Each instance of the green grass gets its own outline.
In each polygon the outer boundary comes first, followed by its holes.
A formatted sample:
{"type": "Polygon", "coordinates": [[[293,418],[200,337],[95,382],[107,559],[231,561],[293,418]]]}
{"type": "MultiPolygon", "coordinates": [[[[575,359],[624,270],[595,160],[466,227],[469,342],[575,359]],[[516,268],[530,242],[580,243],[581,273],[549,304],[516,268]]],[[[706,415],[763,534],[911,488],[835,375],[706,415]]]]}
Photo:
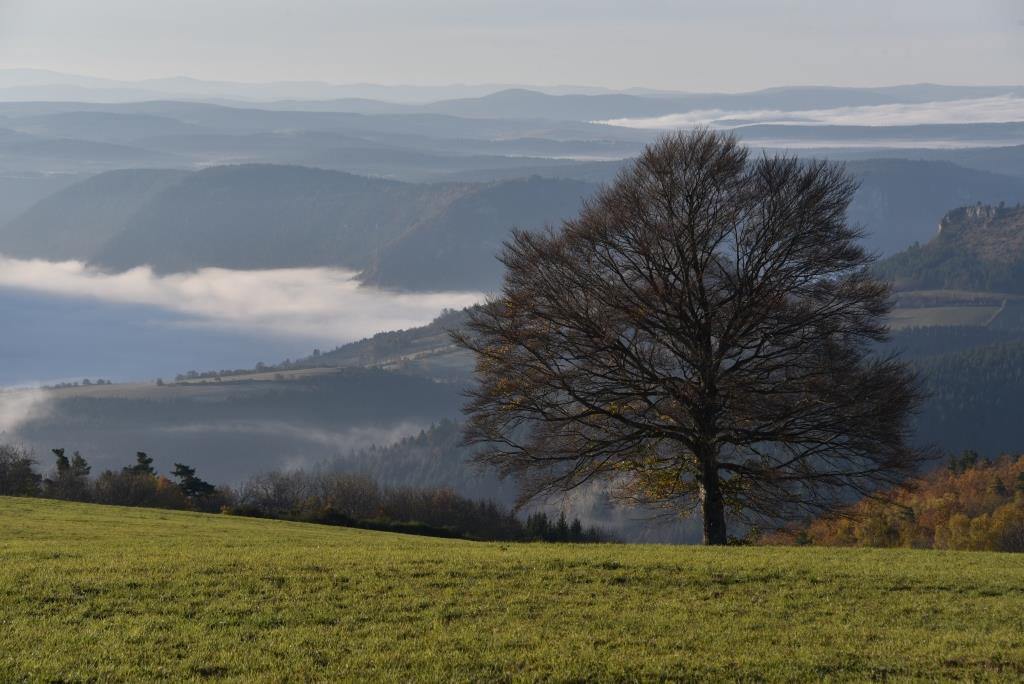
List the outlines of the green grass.
{"type": "Polygon", "coordinates": [[[725,679],[768,680],[970,679],[1017,680],[1024,678],[1024,555],[919,551],[794,548],[724,548],[484,544],[271,521],[0,497],[0,681],[122,681],[215,679],[240,682],[372,680],[513,680],[600,681],[725,679]]]}

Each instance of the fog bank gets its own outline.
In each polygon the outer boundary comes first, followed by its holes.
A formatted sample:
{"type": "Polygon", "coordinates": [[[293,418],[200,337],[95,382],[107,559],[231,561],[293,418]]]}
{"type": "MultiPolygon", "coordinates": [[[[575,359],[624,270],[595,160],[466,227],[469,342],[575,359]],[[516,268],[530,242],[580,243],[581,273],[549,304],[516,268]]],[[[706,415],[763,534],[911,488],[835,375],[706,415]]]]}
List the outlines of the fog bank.
{"type": "Polygon", "coordinates": [[[655,117],[609,119],[598,123],[634,128],[662,130],[691,127],[695,125],[706,124],[725,128],[751,124],[881,126],[940,124],[996,123],[1024,121],[1024,98],[1007,95],[1003,96],[923,103],[859,106],[797,111],[765,110],[730,111],[724,110],[700,110],[655,117]]]}
{"type": "Polygon", "coordinates": [[[408,328],[428,323],[444,308],[464,308],[482,299],[481,293],[453,292],[423,293],[396,292],[360,286],[353,272],[327,268],[302,268],[242,271],[208,267],[194,272],[158,275],[145,266],[118,273],[107,273],[77,261],[56,262],[14,259],[0,255],[0,287],[125,304],[146,305],[185,315],[178,324],[246,331],[285,337],[328,339],[340,344],[382,331],[408,328]]]}

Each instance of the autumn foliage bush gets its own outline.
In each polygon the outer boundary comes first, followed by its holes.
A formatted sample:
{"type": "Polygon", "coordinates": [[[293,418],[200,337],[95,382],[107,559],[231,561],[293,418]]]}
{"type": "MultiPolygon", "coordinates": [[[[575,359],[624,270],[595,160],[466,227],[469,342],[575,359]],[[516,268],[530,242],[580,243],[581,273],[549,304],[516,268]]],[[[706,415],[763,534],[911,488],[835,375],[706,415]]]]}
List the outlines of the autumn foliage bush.
{"type": "Polygon", "coordinates": [[[840,516],[815,520],[804,529],[768,536],[762,540],[771,543],[809,543],[823,545],[928,548],[962,550],[1024,551],[1024,456],[1003,456],[993,460],[982,459],[972,452],[966,452],[963,456],[955,457],[948,466],[908,484],[908,488],[893,493],[892,503],[866,499],[853,506],[840,516]]]}

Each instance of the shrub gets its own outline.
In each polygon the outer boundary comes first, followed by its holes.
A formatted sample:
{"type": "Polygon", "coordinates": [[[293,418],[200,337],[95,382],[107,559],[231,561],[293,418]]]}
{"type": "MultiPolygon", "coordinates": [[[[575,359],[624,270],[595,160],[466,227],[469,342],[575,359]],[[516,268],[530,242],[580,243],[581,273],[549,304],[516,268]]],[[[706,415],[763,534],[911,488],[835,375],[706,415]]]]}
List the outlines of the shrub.
{"type": "Polygon", "coordinates": [[[35,461],[31,452],[25,449],[11,445],[0,445],[0,495],[9,496],[39,496],[42,478],[34,469],[35,461]]]}

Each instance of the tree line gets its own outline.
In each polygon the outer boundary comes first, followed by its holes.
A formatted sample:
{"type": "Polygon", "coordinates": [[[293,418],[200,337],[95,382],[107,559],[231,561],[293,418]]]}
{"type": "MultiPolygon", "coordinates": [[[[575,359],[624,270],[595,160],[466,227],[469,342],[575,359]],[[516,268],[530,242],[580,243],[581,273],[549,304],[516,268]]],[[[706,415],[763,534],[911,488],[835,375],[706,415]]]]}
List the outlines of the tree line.
{"type": "Polygon", "coordinates": [[[51,471],[44,476],[36,469],[37,463],[32,453],[26,449],[10,445],[0,445],[0,495],[17,496],[35,496],[55,499],[116,505],[216,512],[229,503],[232,493],[228,488],[218,488],[198,477],[195,468],[176,462],[169,476],[158,473],[153,465],[153,459],[146,452],[137,452],[135,462],[119,470],[107,470],[95,477],[91,477],[92,468],[80,452],[76,451],[69,457],[63,447],[51,450],[56,462],[51,471]]]}
{"type": "Polygon", "coordinates": [[[1024,340],[1018,339],[917,360],[915,365],[926,380],[926,388],[930,395],[916,419],[917,433],[951,451],[973,447],[985,453],[999,453],[1016,451],[1020,444],[1019,401],[1024,385],[1024,340]]]}
{"type": "Polygon", "coordinates": [[[56,461],[50,473],[42,474],[31,451],[11,445],[0,445],[0,495],[38,497],[115,505],[197,511],[335,525],[434,536],[503,541],[538,541],[583,543],[609,541],[609,535],[594,527],[585,528],[580,519],[567,520],[564,514],[554,519],[542,511],[531,514],[524,523],[514,512],[489,499],[470,499],[443,487],[384,487],[368,476],[328,472],[276,471],[254,476],[238,487],[215,486],[201,479],[193,466],[177,463],[168,475],[158,474],[148,453],[137,452],[135,462],[119,470],[107,470],[93,478],[88,461],[77,450],[69,457],[64,449],[52,449],[56,461]]]}

